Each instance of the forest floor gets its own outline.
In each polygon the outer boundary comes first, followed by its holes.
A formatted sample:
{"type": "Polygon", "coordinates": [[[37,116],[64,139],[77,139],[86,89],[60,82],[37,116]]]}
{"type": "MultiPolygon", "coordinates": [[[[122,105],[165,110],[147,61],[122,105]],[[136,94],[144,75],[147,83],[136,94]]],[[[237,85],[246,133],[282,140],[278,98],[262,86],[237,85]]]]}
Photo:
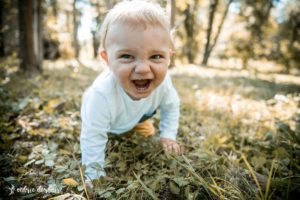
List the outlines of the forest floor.
{"type": "MultiPolygon", "coordinates": [[[[172,68],[173,82],[178,91],[181,101],[181,114],[178,141],[187,149],[183,156],[166,155],[158,144],[156,136],[147,140],[137,136],[109,141],[106,152],[106,171],[113,181],[99,180],[93,192],[87,190],[90,199],[195,199],[296,199],[300,193],[300,80],[298,76],[270,73],[250,73],[243,70],[207,68],[191,65],[172,68]]],[[[0,121],[1,177],[0,181],[1,195],[0,199],[66,199],[87,198],[81,175],[80,158],[79,136],[80,132],[80,107],[82,94],[100,72],[96,67],[82,67],[86,65],[94,65],[73,61],[45,62],[45,68],[42,74],[30,77],[19,72],[17,59],[10,58],[0,62],[0,121]]],[[[153,118],[157,128],[159,114],[153,118]]]]}

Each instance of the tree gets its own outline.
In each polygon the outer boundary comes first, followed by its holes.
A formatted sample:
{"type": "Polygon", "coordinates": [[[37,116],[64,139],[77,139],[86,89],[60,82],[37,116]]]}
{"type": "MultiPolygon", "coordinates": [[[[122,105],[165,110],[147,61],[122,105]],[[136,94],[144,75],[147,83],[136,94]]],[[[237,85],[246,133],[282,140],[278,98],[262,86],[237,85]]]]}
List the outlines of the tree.
{"type": "MultiPolygon", "coordinates": [[[[263,29],[267,23],[270,15],[271,9],[273,6],[273,2],[279,1],[277,0],[254,0],[256,1],[245,0],[244,4],[245,4],[247,10],[247,6],[253,12],[249,12],[249,15],[246,15],[248,26],[247,28],[250,30],[253,36],[253,39],[257,39],[257,41],[262,47],[263,45],[263,29]]],[[[243,10],[244,9],[240,10],[243,11],[243,10]]]]}
{"type": "Polygon", "coordinates": [[[78,41],[78,29],[79,25],[78,14],[78,10],[76,8],[76,4],[77,0],[73,0],[73,46],[75,54],[76,59],[79,55],[79,51],[80,49],[78,41]]]}
{"type": "MultiPolygon", "coordinates": [[[[4,47],[4,43],[3,30],[0,30],[0,57],[3,57],[5,54],[4,47]]],[[[0,25],[1,29],[4,29],[1,27],[4,27],[3,20],[4,22],[2,14],[4,9],[2,8],[4,7],[3,3],[4,5],[3,1],[0,1],[0,25]]]]}
{"type": "Polygon", "coordinates": [[[205,49],[202,64],[205,65],[207,64],[208,59],[209,55],[210,43],[212,32],[212,30],[214,18],[216,11],[217,6],[219,2],[219,0],[210,0],[209,9],[209,13],[208,24],[206,40],[205,49]]]}
{"type": "Polygon", "coordinates": [[[196,0],[192,2],[188,2],[186,7],[183,12],[184,16],[185,16],[184,25],[186,33],[187,41],[186,47],[188,62],[193,64],[196,57],[197,48],[197,44],[195,40],[196,36],[196,29],[197,19],[196,20],[197,13],[199,0],[196,0]]]}
{"type": "Polygon", "coordinates": [[[54,17],[57,18],[58,14],[58,10],[57,6],[58,8],[58,4],[57,0],[54,0],[50,1],[50,2],[53,12],[54,17]]]}
{"type": "Polygon", "coordinates": [[[212,31],[214,20],[215,15],[219,1],[217,0],[211,0],[210,4],[209,13],[209,17],[207,33],[206,40],[205,48],[202,63],[203,65],[207,65],[210,55],[216,44],[220,34],[226,18],[230,5],[233,1],[234,0],[229,0],[227,4],[224,12],[222,16],[221,21],[219,25],[215,36],[211,44],[212,36],[212,31]]]}
{"type": "Polygon", "coordinates": [[[117,2],[118,4],[119,0],[101,0],[103,1],[95,0],[90,0],[90,3],[92,7],[93,7],[95,12],[94,13],[93,25],[92,30],[94,55],[95,59],[98,55],[98,48],[100,43],[99,30],[101,26],[101,24],[104,19],[105,15],[109,9],[110,10],[117,2]]]}
{"type": "Polygon", "coordinates": [[[17,5],[18,0],[0,0],[0,57],[12,55],[14,55],[19,45],[19,41],[15,39],[18,38],[19,28],[17,11],[18,9],[18,3],[17,5]]]}
{"type": "MultiPolygon", "coordinates": [[[[175,0],[168,0],[167,3],[167,8],[170,18],[170,25],[171,29],[174,28],[175,24],[176,7],[176,3],[175,0]]],[[[174,56],[172,56],[171,59],[170,67],[174,66],[174,56]]],[[[173,34],[172,32],[171,34],[173,34]]]]}
{"type": "Polygon", "coordinates": [[[90,0],[90,4],[91,4],[94,10],[94,14],[92,32],[91,30],[92,35],[93,47],[94,53],[94,57],[97,58],[98,54],[98,49],[100,42],[99,34],[99,26],[103,20],[104,18],[104,10],[106,10],[106,8],[105,3],[101,3],[101,1],[91,0],[90,0]]]}
{"type": "Polygon", "coordinates": [[[42,58],[43,60],[42,41],[42,0],[18,0],[19,18],[20,43],[20,49],[21,69],[28,72],[32,73],[37,72],[42,70],[42,58]]]}
{"type": "Polygon", "coordinates": [[[271,34],[267,31],[267,27],[270,25],[269,20],[271,10],[274,2],[279,0],[254,0],[256,1],[248,0],[243,0],[239,2],[241,6],[240,9],[240,15],[242,19],[246,22],[246,29],[249,33],[249,37],[241,43],[240,41],[237,41],[237,45],[242,47],[243,46],[248,48],[241,49],[242,55],[243,64],[243,68],[246,69],[248,64],[247,65],[249,58],[255,59],[265,57],[266,51],[266,43],[269,42],[267,38],[271,34]]]}
{"type": "Polygon", "coordinates": [[[171,28],[173,28],[175,24],[176,7],[176,1],[174,0],[168,0],[167,3],[167,7],[170,17],[170,24],[171,28]]]}
{"type": "Polygon", "coordinates": [[[279,57],[279,62],[282,62],[285,66],[285,73],[289,73],[292,67],[293,68],[294,67],[300,69],[300,56],[299,58],[300,52],[300,39],[299,41],[300,35],[300,2],[298,1],[290,1],[286,6],[286,18],[280,25],[280,29],[278,33],[278,37],[279,39],[277,42],[277,47],[278,45],[277,52],[279,52],[280,57],[278,55],[277,60],[279,57]]]}

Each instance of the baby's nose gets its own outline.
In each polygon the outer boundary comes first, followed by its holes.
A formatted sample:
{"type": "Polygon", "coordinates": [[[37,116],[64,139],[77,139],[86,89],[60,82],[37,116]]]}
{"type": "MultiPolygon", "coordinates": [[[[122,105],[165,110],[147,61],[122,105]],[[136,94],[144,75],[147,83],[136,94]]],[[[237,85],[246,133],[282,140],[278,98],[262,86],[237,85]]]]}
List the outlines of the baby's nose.
{"type": "Polygon", "coordinates": [[[150,67],[149,63],[148,63],[144,61],[139,61],[141,62],[138,62],[136,66],[134,72],[135,70],[135,73],[143,74],[144,73],[148,73],[150,71],[150,67]]]}

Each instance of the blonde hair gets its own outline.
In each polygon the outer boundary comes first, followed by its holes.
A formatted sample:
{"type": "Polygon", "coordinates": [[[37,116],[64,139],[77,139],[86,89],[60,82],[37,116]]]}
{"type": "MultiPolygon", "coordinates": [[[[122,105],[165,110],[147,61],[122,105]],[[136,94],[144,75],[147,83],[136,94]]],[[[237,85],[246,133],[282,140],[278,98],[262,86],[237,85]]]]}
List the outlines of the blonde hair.
{"type": "Polygon", "coordinates": [[[170,33],[171,32],[170,27],[170,23],[166,13],[162,7],[158,4],[157,4],[143,0],[126,0],[117,4],[109,11],[104,20],[101,26],[100,31],[100,43],[99,52],[105,51],[105,42],[107,35],[109,29],[112,24],[118,22],[135,22],[144,26],[145,28],[147,24],[154,25],[159,25],[165,29],[170,33]]]}

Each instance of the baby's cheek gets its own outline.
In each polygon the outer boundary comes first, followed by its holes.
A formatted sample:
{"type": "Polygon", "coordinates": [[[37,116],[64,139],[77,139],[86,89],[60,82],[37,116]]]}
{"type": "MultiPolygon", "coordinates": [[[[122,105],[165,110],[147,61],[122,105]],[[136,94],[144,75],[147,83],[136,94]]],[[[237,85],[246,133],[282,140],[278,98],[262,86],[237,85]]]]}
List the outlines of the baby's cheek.
{"type": "Polygon", "coordinates": [[[160,77],[161,81],[163,81],[166,75],[167,71],[168,68],[164,66],[159,69],[158,77],[160,77]]]}
{"type": "Polygon", "coordinates": [[[117,67],[113,70],[115,75],[116,75],[119,80],[123,80],[123,81],[127,79],[129,79],[130,75],[130,71],[127,69],[125,68],[127,67],[120,66],[118,67],[117,67]]]}

